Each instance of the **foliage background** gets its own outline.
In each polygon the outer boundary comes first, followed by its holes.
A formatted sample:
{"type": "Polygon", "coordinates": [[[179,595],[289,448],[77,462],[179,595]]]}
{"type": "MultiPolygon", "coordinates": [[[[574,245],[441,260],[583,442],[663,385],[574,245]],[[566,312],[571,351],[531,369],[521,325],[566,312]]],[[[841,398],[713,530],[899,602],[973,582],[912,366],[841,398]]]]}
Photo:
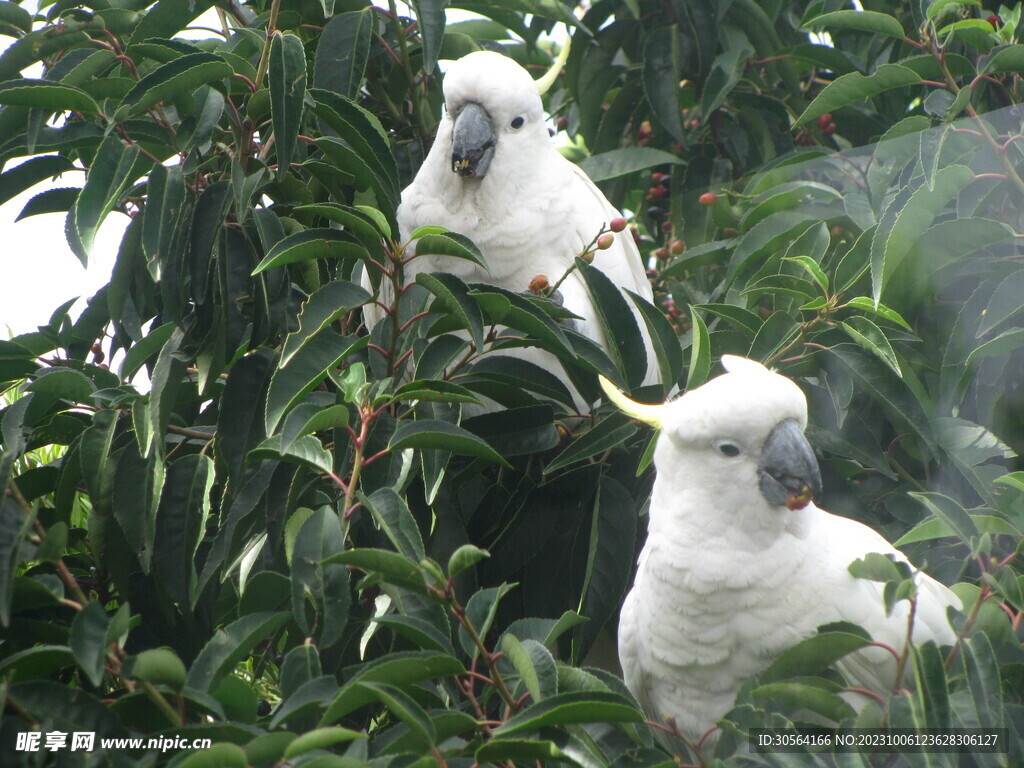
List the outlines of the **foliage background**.
{"type": "MultiPolygon", "coordinates": [[[[838,2],[601,0],[577,13],[557,0],[452,2],[480,18],[451,24],[437,0],[380,8],[339,0],[214,4],[205,0],[59,0],[34,13],[0,1],[0,32],[17,40],[0,58],[0,194],[7,198],[46,178],[86,172],[84,189],[58,188],[32,198],[23,215],[66,210],[69,251],[86,262],[99,224],[114,210],[131,217],[111,280],[76,321],[62,307],[40,331],[1,342],[2,432],[0,522],[0,762],[5,765],[582,765],[672,765],[618,678],[584,659],[615,615],[644,535],[651,436],[605,404],[580,419],[558,379],[507,356],[478,357],[482,345],[540,344],[561,358],[578,389],[597,400],[596,372],[629,389],[647,364],[683,388],[701,384],[724,352],[763,359],[798,380],[811,401],[811,438],[821,455],[828,509],[872,524],[959,592],[965,604],[957,648],[896,649],[915,680],[855,716],[837,695],[844,685],[827,664],[864,641],[854,626],[831,627],[788,654],[743,690],[715,748],[717,764],[1012,765],[1024,762],[1021,544],[1024,525],[1021,404],[1022,206],[1019,9],[968,2],[865,3],[866,14],[838,2]],[[430,231],[407,253],[394,227],[395,204],[428,148],[440,110],[440,60],[481,48],[502,49],[539,73],[551,64],[556,25],[569,25],[574,44],[563,76],[546,98],[559,141],[633,218],[655,282],[658,306],[637,303],[660,354],[641,361],[636,320],[599,274],[580,263],[616,343],[606,353],[562,325],[551,301],[435,275],[408,287],[370,335],[362,328],[357,265],[402,288],[401,261],[428,252],[479,260],[475,247],[456,233],[430,231]],[[862,725],[1006,727],[1010,753],[992,755],[746,754],[746,728],[803,719],[808,712],[862,725]],[[15,732],[31,729],[213,738],[208,751],[14,752],[15,732]],[[224,25],[202,41],[176,35],[212,6],[224,25]],[[509,410],[462,419],[461,406],[483,394],[509,410]],[[42,61],[42,79],[19,76],[42,61]]],[[[858,573],[888,582],[888,599],[914,599],[903,571],[873,560],[858,573]]],[[[637,399],[662,399],[669,387],[632,391],[637,399]]]]}

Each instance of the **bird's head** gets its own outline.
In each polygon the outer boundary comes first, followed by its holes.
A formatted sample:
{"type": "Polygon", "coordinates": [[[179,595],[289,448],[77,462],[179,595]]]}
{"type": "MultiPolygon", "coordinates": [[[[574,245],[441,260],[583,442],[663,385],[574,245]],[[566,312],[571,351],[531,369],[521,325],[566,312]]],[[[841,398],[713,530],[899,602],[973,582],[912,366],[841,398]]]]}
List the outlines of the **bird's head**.
{"type": "Polygon", "coordinates": [[[488,51],[478,51],[459,59],[449,66],[444,79],[445,119],[451,121],[451,155],[452,171],[463,177],[482,178],[495,166],[520,166],[529,162],[532,150],[549,143],[540,94],[537,84],[525,69],[504,54],[488,51]]]}
{"type": "MultiPolygon", "coordinates": [[[[739,488],[749,483],[756,484],[761,496],[773,507],[802,508],[822,492],[820,472],[812,449],[804,434],[807,423],[807,405],[805,396],[792,380],[771,371],[759,362],[727,354],[721,360],[727,372],[669,402],[659,405],[638,404],[627,398],[603,378],[601,383],[613,401],[625,412],[662,430],[654,458],[659,475],[681,471],[725,480],[739,488]]],[[[689,482],[685,476],[679,482],[689,482]]]]}

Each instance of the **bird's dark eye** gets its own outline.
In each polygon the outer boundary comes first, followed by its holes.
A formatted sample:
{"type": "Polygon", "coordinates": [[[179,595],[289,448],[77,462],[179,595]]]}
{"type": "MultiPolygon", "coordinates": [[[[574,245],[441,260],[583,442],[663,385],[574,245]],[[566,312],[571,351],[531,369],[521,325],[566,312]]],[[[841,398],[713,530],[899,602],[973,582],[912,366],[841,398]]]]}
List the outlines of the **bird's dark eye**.
{"type": "Polygon", "coordinates": [[[522,116],[517,116],[513,118],[510,124],[512,129],[518,129],[522,127],[525,122],[525,118],[522,116]]]}
{"type": "Polygon", "coordinates": [[[740,448],[735,444],[728,442],[722,442],[715,445],[721,455],[731,458],[738,456],[741,452],[740,448]]]}

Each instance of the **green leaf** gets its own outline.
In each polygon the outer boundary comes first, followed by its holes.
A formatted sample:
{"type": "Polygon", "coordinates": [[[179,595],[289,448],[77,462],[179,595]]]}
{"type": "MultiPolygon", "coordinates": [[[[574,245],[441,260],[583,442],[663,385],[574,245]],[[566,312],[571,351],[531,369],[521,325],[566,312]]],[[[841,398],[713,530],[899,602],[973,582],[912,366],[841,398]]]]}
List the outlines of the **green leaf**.
{"type": "Polygon", "coordinates": [[[292,440],[286,447],[282,443],[282,435],[274,435],[267,438],[249,452],[248,458],[253,460],[268,459],[284,460],[299,464],[328,475],[333,472],[333,457],[315,436],[307,434],[292,440]]]}
{"type": "Polygon", "coordinates": [[[630,388],[639,386],[646,376],[648,364],[645,341],[630,307],[617,286],[600,270],[578,258],[576,263],[590,293],[602,325],[608,350],[617,367],[630,388]]]}
{"type": "Polygon", "coordinates": [[[504,736],[515,733],[544,727],[597,722],[643,722],[643,715],[625,699],[617,694],[593,691],[562,693],[545,699],[516,714],[494,730],[495,736],[504,736]]]}
{"type": "Polygon", "coordinates": [[[812,258],[808,256],[795,256],[793,257],[784,257],[783,261],[793,262],[801,267],[808,273],[821,289],[824,294],[827,294],[829,290],[829,279],[827,275],[817,262],[812,258]]]}
{"type": "Polygon", "coordinates": [[[348,232],[332,229],[308,229],[289,235],[276,243],[250,274],[256,275],[270,268],[312,259],[347,258],[364,259],[370,255],[361,242],[348,232]]]}
{"type": "MultiPolygon", "coordinates": [[[[166,432],[176,401],[177,392],[186,374],[186,362],[183,355],[179,350],[184,338],[183,332],[178,328],[171,335],[161,349],[152,371],[150,399],[148,413],[148,420],[153,440],[152,444],[162,453],[166,432]]],[[[149,456],[149,445],[142,452],[142,456],[149,456]]]]}
{"type": "Polygon", "coordinates": [[[895,17],[882,13],[864,10],[841,10],[823,14],[804,23],[801,29],[850,29],[895,38],[904,38],[905,34],[901,24],[895,17]]]}
{"type": "Polygon", "coordinates": [[[162,582],[171,599],[183,606],[191,605],[196,583],[195,558],[197,549],[204,536],[211,507],[210,492],[216,479],[213,459],[199,454],[183,456],[167,465],[164,487],[157,512],[153,560],[153,576],[162,582]]]}
{"type": "MultiPolygon", "coordinates": [[[[502,598],[512,589],[512,585],[502,584],[497,587],[482,589],[473,594],[467,603],[465,610],[467,623],[474,628],[477,634],[481,639],[486,637],[497,615],[498,606],[502,598]]],[[[459,626],[459,639],[463,649],[472,659],[476,659],[480,650],[464,626],[459,626]]]]}
{"type": "Polygon", "coordinates": [[[684,143],[685,137],[681,115],[681,106],[679,98],[679,80],[682,69],[680,45],[680,37],[676,25],[655,27],[648,33],[643,56],[643,84],[647,100],[656,118],[676,141],[684,143]]]}
{"type": "Polygon", "coordinates": [[[414,591],[421,594],[425,592],[426,584],[423,572],[418,565],[402,555],[388,550],[365,548],[345,551],[325,559],[323,563],[340,563],[353,566],[369,573],[376,574],[385,581],[414,591]]]}
{"type": "Polygon", "coordinates": [[[217,630],[198,654],[189,671],[187,682],[188,686],[204,692],[209,692],[215,689],[225,675],[231,672],[237,663],[248,656],[258,643],[275,632],[291,618],[289,612],[260,612],[247,615],[217,630]]]}
{"type": "Polygon", "coordinates": [[[118,459],[113,483],[112,506],[114,515],[120,525],[128,544],[139,560],[143,573],[149,573],[153,554],[156,531],[156,518],[165,478],[165,465],[156,451],[151,452],[148,457],[142,457],[134,441],[126,446],[118,459]]]}
{"type": "Polygon", "coordinates": [[[331,323],[354,308],[361,306],[371,300],[371,295],[361,286],[342,280],[337,280],[323,286],[306,300],[303,304],[298,317],[298,329],[286,337],[282,350],[281,367],[287,366],[309,340],[331,323]]]}
{"type": "Polygon", "coordinates": [[[440,0],[412,0],[412,5],[418,22],[423,52],[423,71],[429,75],[435,68],[441,48],[445,29],[445,8],[447,3],[440,0]]]}
{"type": "Polygon", "coordinates": [[[854,716],[854,710],[840,696],[813,685],[793,682],[783,682],[764,685],[753,689],[750,694],[757,705],[774,710],[781,708],[793,712],[808,710],[838,722],[854,716]]]}
{"type": "Polygon", "coordinates": [[[511,633],[506,632],[502,637],[499,646],[515,670],[534,702],[540,701],[548,695],[553,695],[557,690],[557,673],[555,661],[550,652],[539,642],[529,639],[522,642],[511,633]]]}
{"type": "Polygon", "coordinates": [[[290,561],[292,612],[298,626],[308,636],[315,635],[321,648],[330,648],[341,639],[347,622],[351,596],[348,571],[344,565],[323,563],[325,558],[344,548],[341,520],[330,507],[325,506],[316,511],[303,522],[295,538],[290,561]],[[317,615],[311,620],[307,613],[307,601],[312,601],[317,615]]]}
{"type": "Polygon", "coordinates": [[[770,683],[800,676],[820,675],[830,666],[846,655],[872,644],[870,637],[839,631],[822,631],[790,648],[775,658],[766,670],[759,675],[759,680],[763,683],[770,683]]]}
{"type": "Polygon", "coordinates": [[[306,60],[302,41],[293,34],[274,34],[271,45],[268,78],[271,100],[271,111],[276,154],[278,162],[276,175],[280,182],[288,172],[298,140],[297,138],[302,120],[303,106],[306,90],[306,60]]]}
{"type": "Polygon", "coordinates": [[[982,74],[992,74],[1008,72],[1016,73],[1024,72],[1024,45],[1012,45],[1002,47],[988,58],[987,62],[983,60],[982,64],[979,68],[982,74]]]}
{"type": "Polygon", "coordinates": [[[333,91],[351,99],[358,96],[369,55],[374,27],[374,12],[370,7],[357,11],[340,13],[331,17],[320,36],[314,67],[313,81],[317,88],[333,91]]]}
{"type": "Polygon", "coordinates": [[[486,268],[486,264],[482,254],[477,247],[469,238],[455,232],[448,231],[442,234],[427,234],[420,236],[416,243],[415,252],[417,256],[430,255],[448,256],[471,261],[486,268]]]}
{"type": "Polygon", "coordinates": [[[363,499],[378,525],[388,537],[398,552],[417,563],[425,557],[425,549],[421,533],[404,499],[390,487],[382,487],[363,499]]]}
{"type": "Polygon", "coordinates": [[[316,729],[303,733],[290,742],[282,756],[286,761],[314,750],[325,750],[333,745],[358,739],[366,738],[365,734],[346,728],[336,726],[316,729]]]}
{"type": "MultiPolygon", "coordinates": [[[[848,570],[854,577],[879,582],[891,582],[904,578],[906,574],[901,572],[894,559],[894,555],[886,555],[878,553],[868,553],[862,558],[856,560],[848,566],[848,570]]],[[[906,570],[906,563],[901,564],[906,570]]]]}
{"type": "Polygon", "coordinates": [[[943,494],[934,492],[909,492],[910,496],[924,504],[929,511],[937,518],[941,520],[965,543],[970,544],[973,539],[980,535],[976,523],[959,502],[952,498],[943,494]]]}
{"type": "Polygon", "coordinates": [[[651,342],[655,360],[658,366],[661,381],[666,391],[679,380],[684,368],[683,352],[679,337],[674,330],[662,311],[645,299],[629,290],[624,290],[634,304],[644,322],[651,342]]]}
{"type": "Polygon", "coordinates": [[[402,424],[395,430],[388,447],[392,452],[410,448],[416,448],[430,450],[447,450],[457,454],[478,457],[508,467],[512,466],[484,440],[463,428],[447,422],[436,420],[421,420],[402,424]]]}
{"type": "Polygon", "coordinates": [[[756,198],[753,205],[743,214],[739,226],[740,232],[746,232],[756,224],[772,214],[791,209],[814,202],[834,202],[841,199],[840,193],[832,187],[817,182],[797,181],[776,185],[756,198]]]}
{"type": "Polygon", "coordinates": [[[401,689],[391,685],[361,681],[357,685],[385,705],[394,715],[422,737],[430,745],[436,744],[437,736],[430,718],[415,700],[401,689]]]}
{"type": "Polygon", "coordinates": [[[862,347],[886,363],[898,376],[902,376],[899,361],[888,339],[880,328],[868,319],[861,316],[853,316],[839,323],[843,331],[862,347]]]}
{"type": "Polygon", "coordinates": [[[108,214],[120,203],[120,199],[137,177],[140,170],[135,166],[141,150],[137,144],[127,145],[114,134],[110,134],[101,144],[90,167],[85,184],[66,220],[65,231],[69,245],[83,265],[87,266],[97,232],[108,214]]]}
{"type": "Polygon", "coordinates": [[[186,668],[181,660],[173,651],[166,648],[157,648],[144,651],[135,656],[130,657],[126,660],[122,669],[123,675],[130,678],[144,681],[157,685],[166,685],[176,692],[181,692],[185,685],[187,674],[186,668]]]}
{"type": "Polygon", "coordinates": [[[476,762],[481,765],[490,764],[499,764],[506,761],[522,761],[526,762],[535,761],[542,765],[566,757],[554,742],[548,740],[530,739],[514,739],[492,738],[476,750],[475,757],[476,762]]]}
{"type": "Polygon", "coordinates": [[[706,79],[701,94],[701,114],[705,125],[715,110],[719,108],[740,80],[747,60],[754,52],[745,35],[727,25],[723,25],[719,32],[726,49],[714,58],[711,69],[706,79]]]}
{"type": "Polygon", "coordinates": [[[47,80],[23,78],[0,83],[0,106],[21,106],[41,109],[48,113],[71,111],[86,113],[97,113],[101,110],[92,97],[80,89],[72,86],[47,80]]]}
{"type": "Polygon", "coordinates": [[[1020,271],[1012,272],[998,284],[992,294],[976,333],[976,337],[980,338],[988,333],[1001,323],[1019,313],[1024,307],[1024,272],[1020,271]]]}
{"type": "Polygon", "coordinates": [[[958,12],[962,6],[972,6],[981,7],[981,0],[934,0],[927,6],[926,13],[927,20],[933,20],[941,14],[945,10],[951,6],[958,12]]]}
{"type": "Polygon", "coordinates": [[[490,553],[483,549],[471,544],[464,544],[452,553],[449,559],[447,571],[449,578],[454,578],[462,572],[474,566],[479,562],[486,558],[490,557],[490,553]]]}
{"type": "MultiPolygon", "coordinates": [[[[19,554],[33,528],[35,512],[28,514],[10,497],[0,494],[0,623],[5,627],[9,626],[15,575],[20,559],[19,554]]],[[[0,454],[0,468],[10,454],[0,454]]],[[[0,477],[6,487],[6,477],[0,477]]],[[[9,444],[6,449],[10,451],[9,444]]]]}
{"type": "Polygon", "coordinates": [[[686,389],[689,390],[699,386],[705,382],[710,371],[711,361],[711,352],[710,337],[705,323],[693,305],[689,305],[689,312],[692,324],[692,338],[690,348],[690,357],[687,375],[686,389]]]}
{"type": "Polygon", "coordinates": [[[882,304],[877,304],[871,299],[867,297],[856,297],[847,301],[847,306],[857,309],[861,311],[870,313],[903,327],[908,330],[912,330],[910,326],[900,314],[882,304]]]}
{"type": "Polygon", "coordinates": [[[459,320],[461,326],[470,332],[471,337],[477,350],[482,350],[484,345],[484,321],[479,305],[469,294],[469,290],[465,283],[452,274],[441,272],[427,273],[421,272],[416,275],[416,282],[423,286],[435,296],[440,304],[459,320]]]}
{"type": "Polygon", "coordinates": [[[898,64],[882,64],[871,75],[865,76],[858,72],[853,72],[839,77],[824,88],[794,123],[794,127],[799,127],[827,113],[833,112],[843,107],[893,89],[919,83],[922,78],[914,71],[898,64]]]}
{"type": "Polygon", "coordinates": [[[578,164],[594,182],[600,182],[657,166],[684,163],[679,157],[668,152],[648,147],[629,147],[612,150],[585,158],[578,164]]]}
{"type": "Polygon", "coordinates": [[[933,223],[936,217],[959,192],[975,179],[975,172],[965,165],[951,165],[938,170],[935,174],[933,186],[922,185],[908,199],[889,230],[879,227],[872,242],[871,253],[871,268],[873,296],[876,303],[880,302],[889,278],[907,253],[911,251],[917,241],[933,223]]]}
{"type": "MultiPolygon", "coordinates": [[[[928,518],[915,526],[893,544],[897,547],[901,547],[907,544],[949,537],[960,537],[945,521],[939,518],[928,518]]],[[[1022,532],[1002,518],[986,515],[974,514],[970,516],[981,534],[1020,536],[1022,532]]],[[[999,478],[994,482],[1000,482],[1004,478],[999,478]]]]}
{"type": "Polygon", "coordinates": [[[310,337],[285,365],[274,372],[267,394],[265,424],[267,434],[272,434],[278,427],[284,415],[305,395],[328,376],[329,372],[348,356],[366,347],[369,342],[369,336],[340,336],[330,328],[325,328],[310,337]]]}
{"type": "Polygon", "coordinates": [[[100,601],[92,601],[76,614],[72,623],[69,645],[79,666],[94,686],[99,686],[102,682],[106,661],[107,631],[110,621],[100,601]]]}
{"type": "Polygon", "coordinates": [[[0,204],[4,203],[42,181],[59,178],[63,172],[74,167],[73,163],[67,158],[60,155],[48,155],[29,159],[6,171],[0,175],[0,204]]]}
{"type": "Polygon", "coordinates": [[[90,397],[96,389],[92,381],[84,374],[79,371],[69,368],[51,368],[43,371],[40,376],[26,385],[25,391],[39,393],[55,399],[62,399],[74,404],[83,403],[88,403],[90,397]]]}
{"type": "Polygon", "coordinates": [[[581,658],[597,638],[601,629],[616,612],[629,585],[634,559],[638,514],[635,502],[627,489],[610,476],[601,476],[593,502],[585,578],[580,611],[591,620],[579,628],[574,645],[574,657],[581,658]]]}
{"type": "Polygon", "coordinates": [[[568,446],[556,457],[545,466],[544,473],[549,475],[566,466],[598,454],[622,444],[636,433],[637,427],[625,414],[616,413],[598,422],[592,429],[585,432],[568,446]]]}
{"type": "Polygon", "coordinates": [[[128,93],[115,110],[113,120],[121,122],[163,102],[172,102],[182,94],[194,92],[201,86],[231,77],[234,73],[233,68],[221,57],[205,51],[182,56],[163,65],[141,79],[128,93]]]}

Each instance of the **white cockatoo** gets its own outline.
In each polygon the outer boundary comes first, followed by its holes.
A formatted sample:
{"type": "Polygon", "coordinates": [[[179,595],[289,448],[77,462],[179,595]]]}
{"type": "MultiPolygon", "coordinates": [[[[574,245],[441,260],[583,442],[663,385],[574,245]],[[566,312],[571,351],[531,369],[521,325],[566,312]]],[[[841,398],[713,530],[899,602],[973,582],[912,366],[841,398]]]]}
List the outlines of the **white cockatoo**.
{"type": "MultiPolygon", "coordinates": [[[[485,282],[516,292],[526,292],[535,277],[544,275],[553,286],[595,236],[619,214],[584,172],[558,152],[549,134],[537,81],[509,56],[483,50],[460,58],[449,65],[443,82],[445,110],[434,143],[412,183],[403,192],[397,218],[404,241],[420,226],[439,225],[469,237],[481,250],[488,268],[460,258],[427,255],[415,259],[406,266],[405,280],[412,283],[420,272],[447,272],[467,282],[485,282]]],[[[651,301],[654,297],[637,247],[628,230],[614,235],[611,247],[596,252],[592,263],[615,283],[651,301]]],[[[566,308],[578,316],[574,329],[607,348],[595,303],[577,271],[558,287],[566,308]]],[[[555,357],[535,348],[501,351],[533,362],[552,372],[562,371],[555,357]]],[[[381,319],[379,307],[368,307],[367,320],[372,327],[381,319]]],[[[657,370],[648,341],[648,371],[657,370]]],[[[385,280],[381,300],[390,298],[385,280]]],[[[637,320],[646,341],[644,324],[637,320]]]]}
{"type": "MultiPolygon", "coordinates": [[[[657,472],[650,503],[648,537],[639,558],[634,585],[624,601],[618,630],[619,656],[626,683],[650,718],[658,720],[673,718],[681,734],[695,743],[731,709],[742,683],[766,669],[781,652],[814,634],[819,626],[842,620],[859,624],[878,642],[902,650],[907,636],[909,602],[901,600],[887,617],[880,583],[853,577],[847,567],[870,552],[907,559],[875,531],[861,523],[820,510],[811,499],[822,490],[818,464],[804,433],[807,422],[806,398],[794,382],[754,361],[734,356],[722,357],[726,373],[663,405],[635,404],[602,379],[607,394],[624,411],[661,429],[653,458],[657,472]]],[[[918,594],[912,641],[951,644],[957,639],[947,617],[947,606],[962,607],[952,591],[921,572],[915,576],[918,594]]],[[[882,693],[893,690],[897,668],[892,654],[881,647],[869,647],[844,657],[837,665],[852,686],[882,693]]],[[[851,704],[866,701],[851,695],[851,704]]]]}

